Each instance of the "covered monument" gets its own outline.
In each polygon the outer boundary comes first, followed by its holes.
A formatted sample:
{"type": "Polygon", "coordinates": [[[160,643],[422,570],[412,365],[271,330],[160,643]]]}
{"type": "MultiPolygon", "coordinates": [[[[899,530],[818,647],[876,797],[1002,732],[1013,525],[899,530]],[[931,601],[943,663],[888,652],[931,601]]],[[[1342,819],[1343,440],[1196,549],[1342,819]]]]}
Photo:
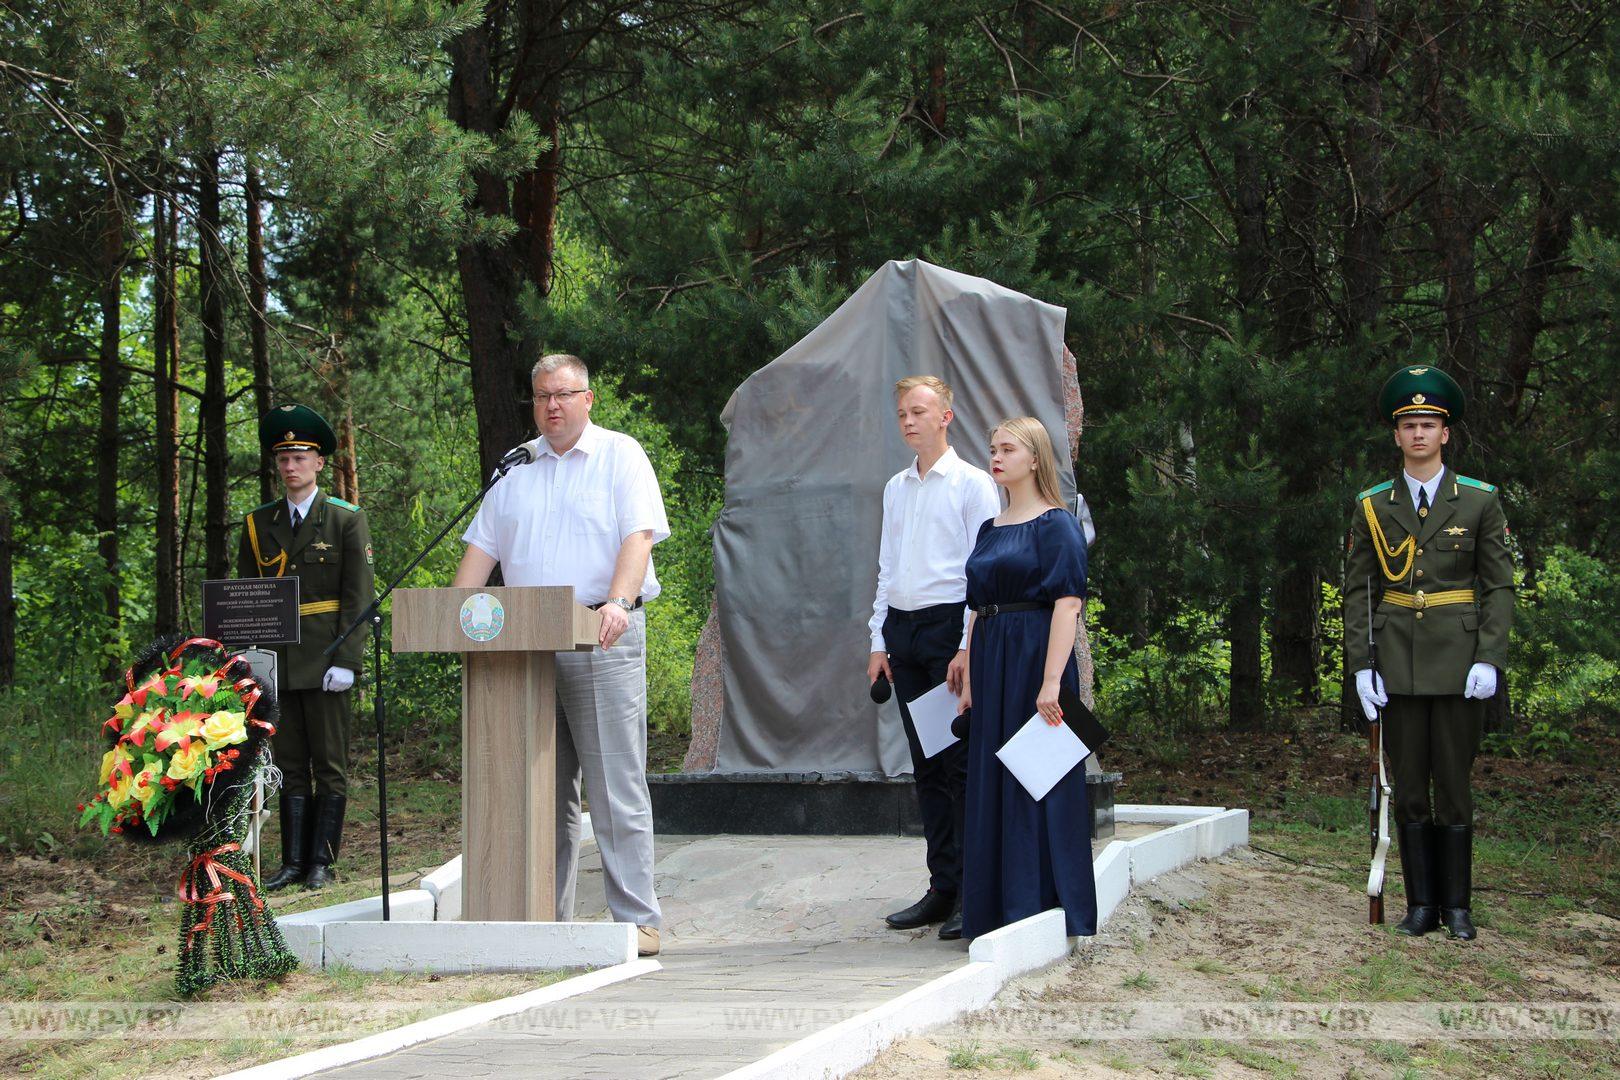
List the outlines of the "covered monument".
{"type": "MultiPolygon", "coordinates": [[[[989,282],[915,259],[885,264],[814,331],[741,383],[721,415],[729,430],[723,510],[713,529],[716,584],[715,608],[700,642],[693,687],[693,739],[684,774],[654,779],[655,810],[664,831],[801,831],[848,831],[851,816],[887,813],[869,793],[840,799],[842,826],[818,828],[790,794],[761,795],[764,781],[878,781],[909,776],[910,763],[896,701],[873,705],[865,679],[885,481],[914,457],[897,432],[892,385],[907,374],[935,374],[952,386],[956,399],[951,443],[966,461],[987,468],[987,435],[994,424],[1010,415],[1036,415],[1072,457],[1079,436],[1080,402],[1073,360],[1064,347],[1065,310],[989,282]],[[696,794],[693,781],[722,781],[750,786],[747,795],[696,794]],[[769,819],[763,830],[739,829],[736,819],[747,812],[769,819]],[[706,812],[691,813],[696,798],[706,812]]],[[[1074,476],[1065,459],[1058,470],[1066,499],[1074,500],[1074,476]]],[[[1082,678],[1089,694],[1090,657],[1081,652],[1082,678]]]]}

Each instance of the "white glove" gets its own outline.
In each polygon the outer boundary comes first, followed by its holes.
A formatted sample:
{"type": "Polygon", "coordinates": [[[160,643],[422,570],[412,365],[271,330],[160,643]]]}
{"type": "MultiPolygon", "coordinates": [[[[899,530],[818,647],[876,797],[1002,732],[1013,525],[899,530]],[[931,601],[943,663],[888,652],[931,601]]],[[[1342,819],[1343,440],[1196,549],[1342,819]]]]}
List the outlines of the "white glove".
{"type": "Polygon", "coordinates": [[[1498,682],[1498,674],[1494,665],[1483,662],[1477,662],[1472,665],[1467,677],[1464,693],[1465,698],[1484,700],[1492,698],[1496,693],[1498,682]]]}
{"type": "Polygon", "coordinates": [[[333,666],[328,669],[323,678],[322,689],[331,692],[343,692],[348,690],[353,686],[355,679],[355,671],[339,666],[333,666]]]}
{"type": "Polygon", "coordinates": [[[1377,720],[1377,709],[1387,704],[1388,699],[1382,679],[1372,668],[1359,670],[1356,674],[1356,689],[1366,718],[1370,721],[1377,720]]]}

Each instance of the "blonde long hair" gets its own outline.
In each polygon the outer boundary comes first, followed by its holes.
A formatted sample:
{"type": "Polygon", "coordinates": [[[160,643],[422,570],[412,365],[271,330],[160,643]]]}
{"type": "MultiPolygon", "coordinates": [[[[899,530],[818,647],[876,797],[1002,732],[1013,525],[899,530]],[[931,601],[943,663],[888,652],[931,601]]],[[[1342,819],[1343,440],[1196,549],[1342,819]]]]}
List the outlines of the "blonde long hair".
{"type": "Polygon", "coordinates": [[[996,430],[1004,431],[1031,453],[1035,461],[1035,481],[1038,494],[1054,508],[1065,508],[1065,502],[1061,495],[1057,475],[1054,445],[1047,430],[1039,420],[1029,415],[1002,420],[990,433],[992,441],[996,430]]]}

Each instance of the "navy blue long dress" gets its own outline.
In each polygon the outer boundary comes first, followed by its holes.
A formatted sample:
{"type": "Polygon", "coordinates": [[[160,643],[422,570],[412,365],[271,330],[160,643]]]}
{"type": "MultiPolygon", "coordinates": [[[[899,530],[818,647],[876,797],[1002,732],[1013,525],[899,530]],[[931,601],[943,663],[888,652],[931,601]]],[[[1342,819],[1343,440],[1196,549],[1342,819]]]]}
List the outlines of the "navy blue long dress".
{"type": "MultiPolygon", "coordinates": [[[[1050,607],[975,618],[970,654],[972,717],[969,736],[964,845],[963,933],[970,939],[1059,905],[1065,910],[1068,935],[1093,935],[1096,928],[1096,890],[1091,856],[1090,819],[1083,763],[1068,774],[1039,802],[1034,801],[994,754],[1035,713],[1050,634],[1050,607]]],[[[968,601],[975,610],[991,604],[1027,602],[1051,603],[1065,596],[1086,596],[1086,546],[1078,519],[1066,510],[1053,509],[1028,522],[998,527],[986,521],[966,566],[968,601]]],[[[1078,693],[1078,667],[1071,655],[1061,681],[1078,693]]]]}

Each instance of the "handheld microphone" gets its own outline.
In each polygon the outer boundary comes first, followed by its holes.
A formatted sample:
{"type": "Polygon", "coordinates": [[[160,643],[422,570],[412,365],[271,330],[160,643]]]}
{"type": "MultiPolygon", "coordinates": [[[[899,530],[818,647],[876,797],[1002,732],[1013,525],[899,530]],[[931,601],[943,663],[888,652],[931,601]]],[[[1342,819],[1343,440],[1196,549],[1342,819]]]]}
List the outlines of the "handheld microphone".
{"type": "Polygon", "coordinates": [[[880,704],[886,703],[891,695],[891,686],[887,677],[880,672],[870,688],[870,695],[873,702],[880,704]]]}

